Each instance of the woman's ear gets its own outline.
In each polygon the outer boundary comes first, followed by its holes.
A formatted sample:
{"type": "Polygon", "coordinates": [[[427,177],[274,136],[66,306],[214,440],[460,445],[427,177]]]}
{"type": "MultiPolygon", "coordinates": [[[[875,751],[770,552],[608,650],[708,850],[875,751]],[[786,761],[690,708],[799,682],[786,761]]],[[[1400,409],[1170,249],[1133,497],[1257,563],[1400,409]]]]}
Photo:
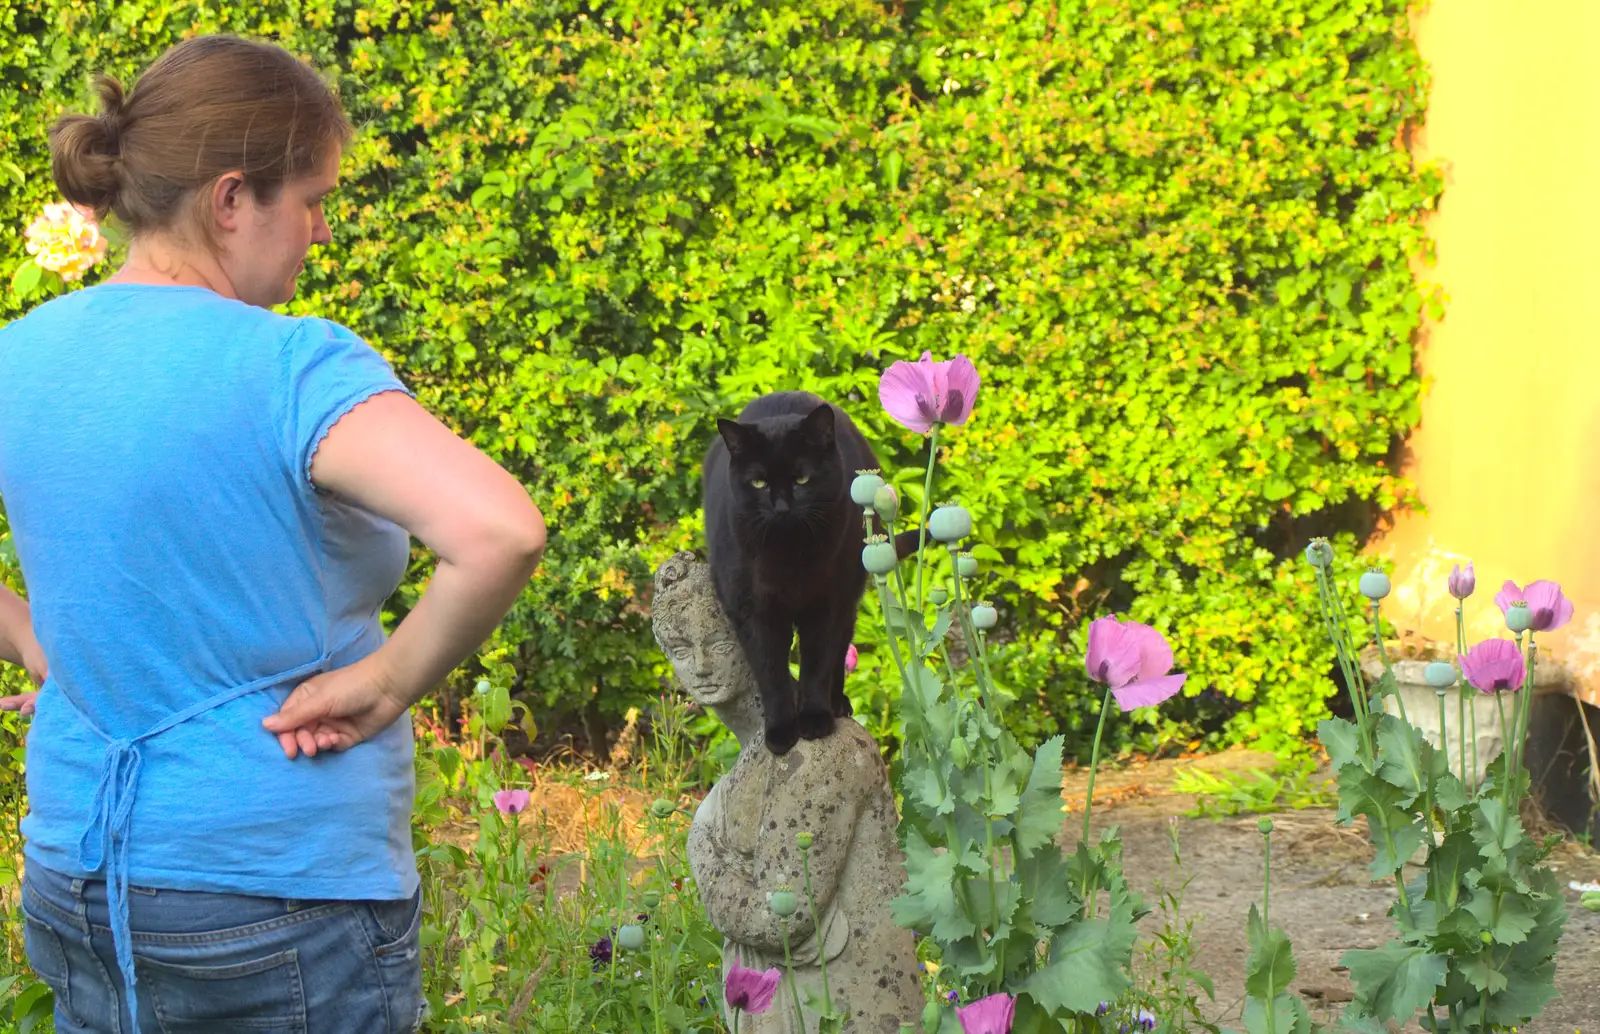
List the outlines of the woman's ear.
{"type": "Polygon", "coordinates": [[[212,184],[208,198],[212,225],[219,231],[237,230],[245,201],[246,189],[243,174],[239,171],[231,171],[217,178],[212,184]]]}

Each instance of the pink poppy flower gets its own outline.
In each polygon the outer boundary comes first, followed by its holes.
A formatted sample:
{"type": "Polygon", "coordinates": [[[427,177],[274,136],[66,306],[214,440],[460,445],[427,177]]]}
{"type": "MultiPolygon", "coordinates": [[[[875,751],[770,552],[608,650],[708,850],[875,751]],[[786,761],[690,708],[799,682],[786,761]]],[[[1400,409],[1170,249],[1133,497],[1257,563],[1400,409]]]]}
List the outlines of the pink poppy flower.
{"type": "Polygon", "coordinates": [[[1525,662],[1515,644],[1508,640],[1496,638],[1483,641],[1470,649],[1459,661],[1462,673],[1468,683],[1486,693],[1519,690],[1523,684],[1525,676],[1525,662]]]}
{"type": "Polygon", "coordinates": [[[528,807],[530,800],[530,792],[523,789],[511,789],[496,792],[493,799],[496,807],[502,814],[511,815],[519,814],[528,807]]]}
{"type": "Polygon", "coordinates": [[[917,362],[898,361],[891,365],[880,377],[880,401],[891,417],[906,428],[920,434],[927,434],[935,424],[963,425],[970,415],[981,380],[971,361],[963,355],[944,361],[933,361],[930,352],[925,352],[917,362]]]}
{"type": "Polygon", "coordinates": [[[1515,602],[1525,602],[1532,613],[1531,631],[1543,632],[1560,628],[1569,622],[1574,614],[1574,606],[1564,596],[1558,583],[1542,580],[1531,583],[1524,589],[1518,587],[1514,581],[1507,580],[1502,589],[1495,597],[1495,602],[1505,613],[1515,602]]]}
{"type": "Polygon", "coordinates": [[[1450,594],[1459,600],[1463,600],[1471,596],[1475,589],[1475,577],[1473,565],[1470,561],[1463,572],[1461,565],[1454,565],[1448,579],[1448,587],[1450,594]]]}
{"type": "Polygon", "coordinates": [[[1121,622],[1113,615],[1098,619],[1090,624],[1086,667],[1090,678],[1110,687],[1118,704],[1125,713],[1139,707],[1159,704],[1177,693],[1186,679],[1186,675],[1172,675],[1173,655],[1163,636],[1150,626],[1135,622],[1121,622]]]}
{"type": "Polygon", "coordinates": [[[845,660],[845,670],[847,674],[852,673],[857,669],[859,662],[859,655],[856,646],[852,643],[847,648],[845,660]]]}
{"type": "Polygon", "coordinates": [[[725,983],[725,999],[732,1008],[754,1015],[764,1013],[770,1006],[781,980],[781,971],[775,968],[759,971],[734,964],[728,974],[725,983]]]}
{"type": "Polygon", "coordinates": [[[998,993],[956,1010],[964,1034],[1009,1034],[1012,1028],[1016,1000],[1010,994],[998,993]]]}

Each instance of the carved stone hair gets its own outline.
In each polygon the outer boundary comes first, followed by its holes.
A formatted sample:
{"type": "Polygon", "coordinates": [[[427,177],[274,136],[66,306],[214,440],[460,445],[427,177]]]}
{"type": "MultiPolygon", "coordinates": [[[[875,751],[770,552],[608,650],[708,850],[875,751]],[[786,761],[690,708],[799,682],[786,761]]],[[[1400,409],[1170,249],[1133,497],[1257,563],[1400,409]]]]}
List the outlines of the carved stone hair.
{"type": "Polygon", "coordinates": [[[661,564],[655,574],[652,607],[652,622],[658,627],[663,615],[677,610],[686,602],[703,598],[715,604],[715,594],[708,565],[694,551],[680,551],[661,564]]]}

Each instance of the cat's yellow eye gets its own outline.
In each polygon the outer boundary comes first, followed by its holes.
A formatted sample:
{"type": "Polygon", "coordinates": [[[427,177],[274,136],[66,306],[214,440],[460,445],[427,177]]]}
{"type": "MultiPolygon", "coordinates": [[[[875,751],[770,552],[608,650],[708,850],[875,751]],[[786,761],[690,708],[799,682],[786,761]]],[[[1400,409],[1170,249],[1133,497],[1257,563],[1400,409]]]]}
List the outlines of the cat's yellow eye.
{"type": "Polygon", "coordinates": [[[803,485],[807,484],[810,476],[802,475],[795,478],[795,484],[799,485],[803,485]]]}
{"type": "Polygon", "coordinates": [[[753,488],[758,489],[765,489],[768,483],[764,480],[760,479],[753,479],[750,483],[753,488]]]}

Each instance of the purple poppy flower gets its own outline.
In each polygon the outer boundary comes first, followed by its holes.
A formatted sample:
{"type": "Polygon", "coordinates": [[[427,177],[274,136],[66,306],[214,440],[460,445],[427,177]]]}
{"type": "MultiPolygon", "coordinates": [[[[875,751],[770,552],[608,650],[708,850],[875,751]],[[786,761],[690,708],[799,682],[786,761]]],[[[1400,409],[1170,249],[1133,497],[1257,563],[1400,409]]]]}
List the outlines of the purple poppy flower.
{"type": "Polygon", "coordinates": [[[592,968],[597,971],[610,964],[612,957],[612,939],[608,936],[604,936],[589,947],[589,955],[592,961],[592,968]]]}
{"type": "Polygon", "coordinates": [[[515,815],[520,813],[528,807],[530,800],[530,792],[522,789],[500,790],[494,794],[494,806],[504,815],[515,815]]]}
{"type": "Polygon", "coordinates": [[[1518,587],[1514,581],[1507,580],[1494,600],[1504,613],[1515,603],[1524,601],[1532,613],[1531,631],[1544,632],[1560,628],[1569,622],[1574,614],[1573,604],[1565,598],[1558,583],[1542,580],[1531,583],[1524,589],[1518,587]]]}
{"type": "Polygon", "coordinates": [[[852,673],[857,669],[859,661],[859,656],[856,646],[852,643],[847,647],[845,662],[845,670],[847,674],[852,673]]]}
{"type": "Polygon", "coordinates": [[[1011,1031],[1016,1001],[1010,994],[1000,993],[988,997],[970,1005],[956,1010],[964,1034],[1007,1034],[1011,1031]]]}
{"type": "Polygon", "coordinates": [[[1520,690],[1525,677],[1525,661],[1513,642],[1497,638],[1480,642],[1459,659],[1460,667],[1467,682],[1485,693],[1520,690]]]}
{"type": "Polygon", "coordinates": [[[945,361],[933,361],[930,352],[925,352],[917,362],[900,361],[891,365],[880,377],[880,401],[891,417],[906,428],[920,434],[927,434],[935,424],[963,425],[970,415],[981,380],[970,360],[962,354],[945,361]]]}
{"type": "Polygon", "coordinates": [[[764,1013],[770,1006],[781,980],[781,971],[775,968],[759,971],[734,964],[726,978],[725,997],[731,1007],[752,1015],[764,1013]]]}
{"type": "Polygon", "coordinates": [[[1473,565],[1470,561],[1464,571],[1459,564],[1454,565],[1448,579],[1448,588],[1451,595],[1459,600],[1463,600],[1471,596],[1475,589],[1475,577],[1473,565]]]}
{"type": "Polygon", "coordinates": [[[1091,679],[1110,686],[1120,708],[1125,712],[1144,706],[1154,706],[1176,694],[1186,679],[1186,675],[1170,675],[1174,655],[1163,636],[1150,626],[1131,621],[1121,622],[1113,614],[1096,620],[1090,624],[1086,666],[1091,679]]]}

